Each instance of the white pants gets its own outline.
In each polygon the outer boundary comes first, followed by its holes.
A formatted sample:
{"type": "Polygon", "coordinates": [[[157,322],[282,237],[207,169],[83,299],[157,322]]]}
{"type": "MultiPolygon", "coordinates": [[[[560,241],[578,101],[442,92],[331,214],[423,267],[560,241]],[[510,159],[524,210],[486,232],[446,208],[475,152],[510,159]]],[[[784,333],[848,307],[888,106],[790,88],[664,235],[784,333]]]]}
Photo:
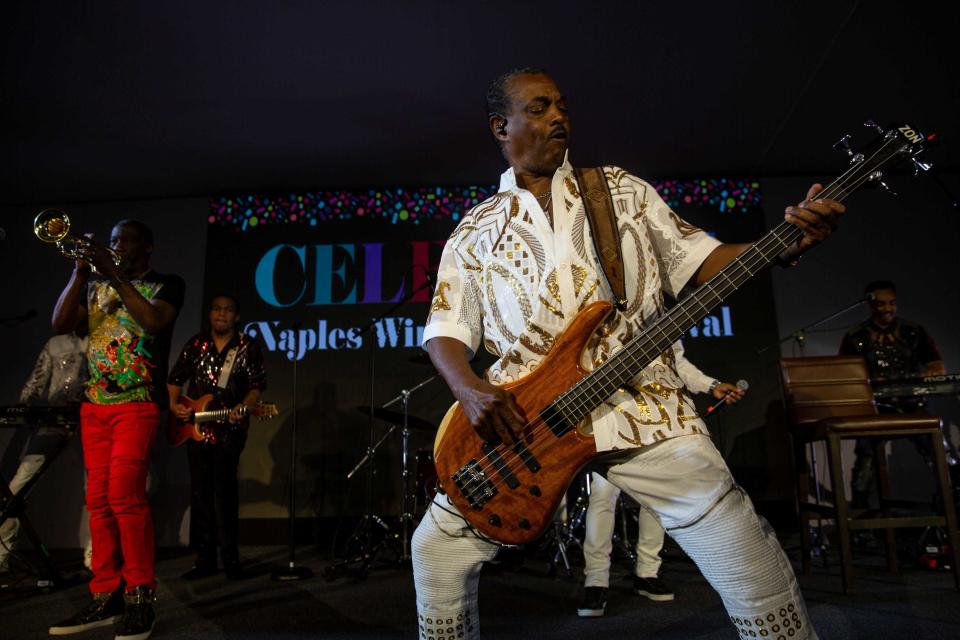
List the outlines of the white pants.
{"type": "MultiPolygon", "coordinates": [[[[598,473],[591,473],[591,487],[585,522],[585,534],[583,546],[585,583],[585,587],[608,587],[611,563],[612,541],[615,525],[616,505],[621,491],[598,473]]],[[[634,570],[636,576],[650,578],[658,575],[661,564],[660,552],[664,541],[664,531],[656,515],[645,507],[641,507],[638,514],[638,535],[635,547],[636,559],[634,570]]]]}
{"type": "MultiPolygon", "coordinates": [[[[32,434],[25,453],[14,475],[9,484],[9,489],[12,494],[18,494],[28,482],[37,474],[49,455],[51,455],[60,447],[63,440],[67,436],[63,429],[43,427],[32,434]]],[[[7,564],[8,556],[16,544],[20,527],[18,518],[9,518],[0,525],[0,565],[7,564]]],[[[91,542],[88,538],[85,549],[84,558],[84,565],[90,568],[89,559],[91,552],[91,542]]]]}
{"type": "MultiPolygon", "coordinates": [[[[793,640],[816,638],[791,567],[768,524],[756,514],[749,500],[734,484],[728,469],[709,437],[695,435],[673,438],[626,454],[625,458],[610,465],[606,478],[657,515],[662,525],[694,561],[722,599],[732,622],[744,640],[765,635],[788,635],[793,640]]],[[[498,547],[474,536],[444,495],[438,495],[414,533],[412,553],[421,638],[440,640],[479,638],[477,588],[481,563],[494,557],[498,547]]]]}

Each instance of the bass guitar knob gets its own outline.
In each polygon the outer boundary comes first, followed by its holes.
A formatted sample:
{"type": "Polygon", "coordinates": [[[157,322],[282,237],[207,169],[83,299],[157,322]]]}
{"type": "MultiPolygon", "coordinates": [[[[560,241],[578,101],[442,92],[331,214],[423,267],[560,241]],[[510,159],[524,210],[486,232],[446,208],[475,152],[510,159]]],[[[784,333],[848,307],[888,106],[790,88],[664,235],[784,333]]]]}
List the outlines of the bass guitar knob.
{"type": "Polygon", "coordinates": [[[497,527],[501,526],[501,520],[499,516],[495,514],[492,514],[488,519],[489,524],[497,527]]]}

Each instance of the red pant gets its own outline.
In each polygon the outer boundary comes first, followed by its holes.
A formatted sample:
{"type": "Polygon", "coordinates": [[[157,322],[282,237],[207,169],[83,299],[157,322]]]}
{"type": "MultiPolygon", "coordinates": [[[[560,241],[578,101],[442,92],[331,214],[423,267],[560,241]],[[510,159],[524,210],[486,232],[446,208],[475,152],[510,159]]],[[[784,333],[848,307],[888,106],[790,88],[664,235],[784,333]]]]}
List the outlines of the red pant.
{"type": "Polygon", "coordinates": [[[114,405],[83,404],[81,408],[81,432],[85,467],[87,471],[87,507],[90,517],[90,528],[93,546],[91,591],[95,593],[112,592],[118,590],[122,579],[127,590],[140,586],[155,589],[154,566],[155,543],[153,522],[146,494],[147,456],[159,425],[159,410],[156,404],[147,402],[132,402],[114,405]]]}

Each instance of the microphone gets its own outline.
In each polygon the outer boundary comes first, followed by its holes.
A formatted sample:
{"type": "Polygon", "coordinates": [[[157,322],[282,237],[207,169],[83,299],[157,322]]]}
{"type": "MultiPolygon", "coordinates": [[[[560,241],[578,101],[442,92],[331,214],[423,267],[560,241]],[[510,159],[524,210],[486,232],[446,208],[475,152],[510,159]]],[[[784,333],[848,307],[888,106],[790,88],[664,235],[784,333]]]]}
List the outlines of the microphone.
{"type": "MultiPolygon", "coordinates": [[[[712,415],[727,405],[725,397],[720,399],[706,410],[705,415],[712,415]]],[[[737,381],[735,386],[742,391],[747,391],[749,387],[749,383],[743,379],[737,381]]]]}

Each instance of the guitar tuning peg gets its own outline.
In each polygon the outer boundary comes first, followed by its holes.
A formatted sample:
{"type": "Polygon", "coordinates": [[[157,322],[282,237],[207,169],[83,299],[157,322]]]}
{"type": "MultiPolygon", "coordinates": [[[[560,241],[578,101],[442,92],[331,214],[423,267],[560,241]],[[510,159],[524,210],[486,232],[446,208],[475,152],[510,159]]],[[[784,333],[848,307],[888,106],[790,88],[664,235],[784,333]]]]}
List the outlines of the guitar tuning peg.
{"type": "Polygon", "coordinates": [[[852,156],[853,154],[849,144],[851,139],[851,134],[845,134],[842,138],[835,143],[832,148],[837,151],[845,152],[848,156],[852,156]]]}
{"type": "Polygon", "coordinates": [[[926,172],[933,168],[934,164],[931,162],[922,160],[913,156],[910,161],[914,168],[914,176],[920,175],[921,171],[926,172]]]}
{"type": "Polygon", "coordinates": [[[864,122],[864,126],[867,128],[872,129],[877,132],[882,134],[884,131],[882,127],[878,123],[872,119],[869,119],[864,122]]]}

